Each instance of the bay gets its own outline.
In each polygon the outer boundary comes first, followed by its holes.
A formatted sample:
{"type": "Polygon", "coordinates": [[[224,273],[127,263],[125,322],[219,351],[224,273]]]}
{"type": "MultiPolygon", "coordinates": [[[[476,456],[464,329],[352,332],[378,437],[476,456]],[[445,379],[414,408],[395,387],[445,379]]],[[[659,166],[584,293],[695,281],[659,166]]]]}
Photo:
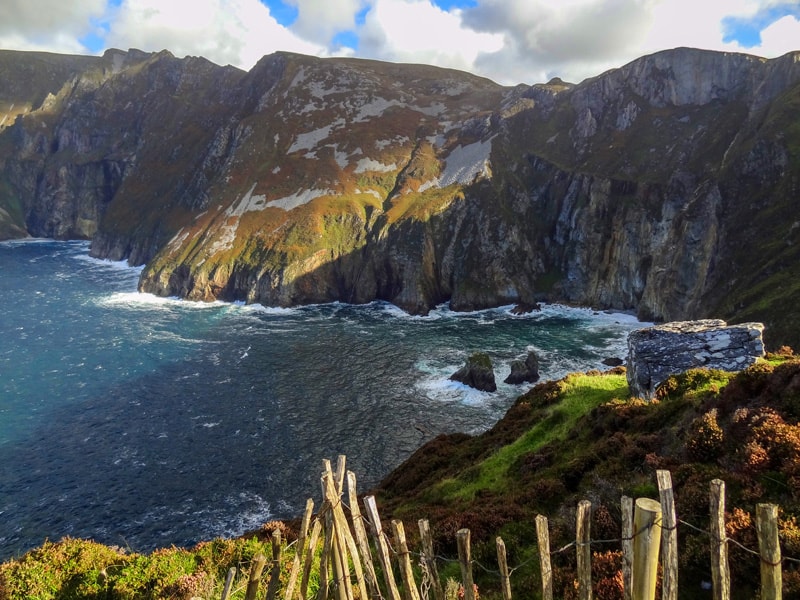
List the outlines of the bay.
{"type": "Polygon", "coordinates": [[[509,363],[533,349],[540,355],[542,378],[558,378],[569,372],[603,367],[603,358],[624,357],[627,332],[641,326],[632,316],[550,305],[527,315],[513,315],[509,307],[459,314],[442,305],[425,317],[411,317],[386,302],[357,306],[336,303],[285,309],[164,299],[135,292],[140,269],[88,257],[88,243],[30,240],[0,243],[0,537],[0,559],[16,556],[47,539],[86,537],[144,552],[166,545],[189,545],[211,537],[238,535],[269,520],[298,516],[308,496],[316,496],[322,459],[345,454],[365,491],[426,441],[445,432],[480,433],[496,422],[525,387],[500,384],[497,393],[479,392],[447,380],[472,351],[488,351],[500,382],[509,373],[509,363]]]}

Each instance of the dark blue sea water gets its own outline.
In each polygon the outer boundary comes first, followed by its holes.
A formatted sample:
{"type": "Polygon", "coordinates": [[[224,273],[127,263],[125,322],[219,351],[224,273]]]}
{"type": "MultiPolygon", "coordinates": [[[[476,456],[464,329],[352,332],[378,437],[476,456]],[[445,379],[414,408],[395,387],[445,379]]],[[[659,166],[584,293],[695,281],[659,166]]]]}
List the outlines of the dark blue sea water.
{"type": "Polygon", "coordinates": [[[287,310],[219,303],[200,304],[136,293],[139,269],[88,258],[88,243],[35,240],[0,244],[0,560],[21,553],[48,538],[87,537],[141,551],[172,544],[187,545],[216,536],[236,535],[272,519],[299,515],[308,496],[317,496],[321,459],[345,454],[363,492],[427,440],[442,432],[479,432],[491,426],[525,388],[502,385],[495,394],[478,392],[447,380],[471,352],[482,349],[491,355],[500,381],[508,374],[510,361],[536,348],[545,378],[557,378],[570,371],[600,368],[603,357],[623,357],[627,332],[640,325],[630,316],[551,306],[526,316],[512,316],[509,307],[466,314],[440,308],[424,318],[411,317],[384,302],[361,306],[329,304],[287,310]]]}

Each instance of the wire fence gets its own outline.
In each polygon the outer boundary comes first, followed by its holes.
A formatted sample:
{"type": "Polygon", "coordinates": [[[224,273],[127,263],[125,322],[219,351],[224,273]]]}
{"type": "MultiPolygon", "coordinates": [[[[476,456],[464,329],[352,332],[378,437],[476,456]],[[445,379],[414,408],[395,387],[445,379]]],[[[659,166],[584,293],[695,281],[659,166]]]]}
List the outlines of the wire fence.
{"type": "MultiPolygon", "coordinates": [[[[359,506],[354,473],[345,471],[345,458],[340,456],[335,472],[326,460],[321,481],[324,501],[314,516],[312,499],[308,501],[298,538],[281,549],[280,531],[273,533],[273,564],[266,599],[275,600],[282,572],[280,551],[294,548],[294,557],[282,590],[283,600],[357,600],[476,600],[473,569],[500,579],[504,600],[512,599],[511,576],[538,562],[542,599],[551,600],[555,594],[551,559],[576,552],[577,577],[568,583],[582,600],[592,598],[591,550],[609,546],[621,548],[622,598],[655,599],[657,571],[664,599],[676,600],[678,591],[677,533],[682,528],[707,537],[711,551],[712,592],[714,599],[730,599],[728,548],[734,546],[760,560],[761,598],[781,598],[783,563],[800,564],[800,559],[782,555],[778,537],[777,506],[765,504],[757,506],[758,549],[750,547],[725,535],[724,481],[714,480],[710,486],[711,528],[706,529],[676,517],[670,473],[661,470],[657,474],[660,500],[638,499],[622,498],[622,536],[594,539],[590,534],[591,503],[579,502],[576,519],[576,539],[550,551],[547,518],[541,515],[536,519],[538,546],[530,558],[509,567],[504,542],[497,537],[497,567],[485,565],[471,556],[469,529],[457,531],[458,559],[434,553],[429,523],[424,518],[418,522],[421,551],[409,550],[402,521],[391,521],[392,536],[384,530],[373,496],[363,498],[364,514],[359,506]],[[439,566],[458,564],[462,578],[441,583],[439,566]],[[311,568],[319,569],[316,589],[310,585],[311,568]]],[[[238,589],[247,588],[246,600],[256,600],[266,559],[255,558],[246,583],[240,582],[238,589]]],[[[227,584],[221,600],[228,600],[234,588],[227,584]]]]}

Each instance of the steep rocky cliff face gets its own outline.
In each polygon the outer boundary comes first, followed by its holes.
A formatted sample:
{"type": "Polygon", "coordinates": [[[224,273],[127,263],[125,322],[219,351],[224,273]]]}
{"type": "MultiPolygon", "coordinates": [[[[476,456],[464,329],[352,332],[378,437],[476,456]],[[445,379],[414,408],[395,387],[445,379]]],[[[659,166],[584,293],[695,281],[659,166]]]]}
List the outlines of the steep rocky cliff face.
{"type": "MultiPolygon", "coordinates": [[[[767,344],[800,343],[800,288],[796,200],[800,183],[800,52],[769,60],[743,55],[679,49],[648,56],[574,86],[560,81],[508,88],[468,74],[418,65],[399,65],[352,59],[321,59],[282,53],[265,57],[248,73],[195,58],[177,59],[170,54],[111,51],[101,58],[49,58],[47,83],[13,87],[0,97],[0,234],[92,238],[92,254],[146,265],[140,285],[144,291],[201,300],[217,298],[280,305],[339,300],[358,303],[382,298],[418,314],[447,299],[455,310],[548,299],[637,311],[643,318],[673,320],[712,316],[765,322],[767,344]]],[[[38,55],[0,53],[0,76],[14,78],[26,70],[38,73],[38,55]]]]}

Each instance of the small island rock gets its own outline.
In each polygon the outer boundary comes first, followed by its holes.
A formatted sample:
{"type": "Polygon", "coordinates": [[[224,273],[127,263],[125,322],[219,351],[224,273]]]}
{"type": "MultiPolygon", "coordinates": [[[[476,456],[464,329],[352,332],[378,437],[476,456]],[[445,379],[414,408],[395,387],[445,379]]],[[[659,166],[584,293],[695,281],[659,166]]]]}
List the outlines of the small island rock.
{"type": "Polygon", "coordinates": [[[493,368],[490,357],[486,353],[478,352],[471,355],[467,360],[465,365],[450,377],[450,380],[456,381],[482,391],[493,392],[497,389],[493,368]]]}
{"type": "Polygon", "coordinates": [[[534,351],[530,351],[525,360],[512,360],[510,373],[504,382],[510,384],[533,383],[539,380],[539,367],[538,358],[534,351]]]}

